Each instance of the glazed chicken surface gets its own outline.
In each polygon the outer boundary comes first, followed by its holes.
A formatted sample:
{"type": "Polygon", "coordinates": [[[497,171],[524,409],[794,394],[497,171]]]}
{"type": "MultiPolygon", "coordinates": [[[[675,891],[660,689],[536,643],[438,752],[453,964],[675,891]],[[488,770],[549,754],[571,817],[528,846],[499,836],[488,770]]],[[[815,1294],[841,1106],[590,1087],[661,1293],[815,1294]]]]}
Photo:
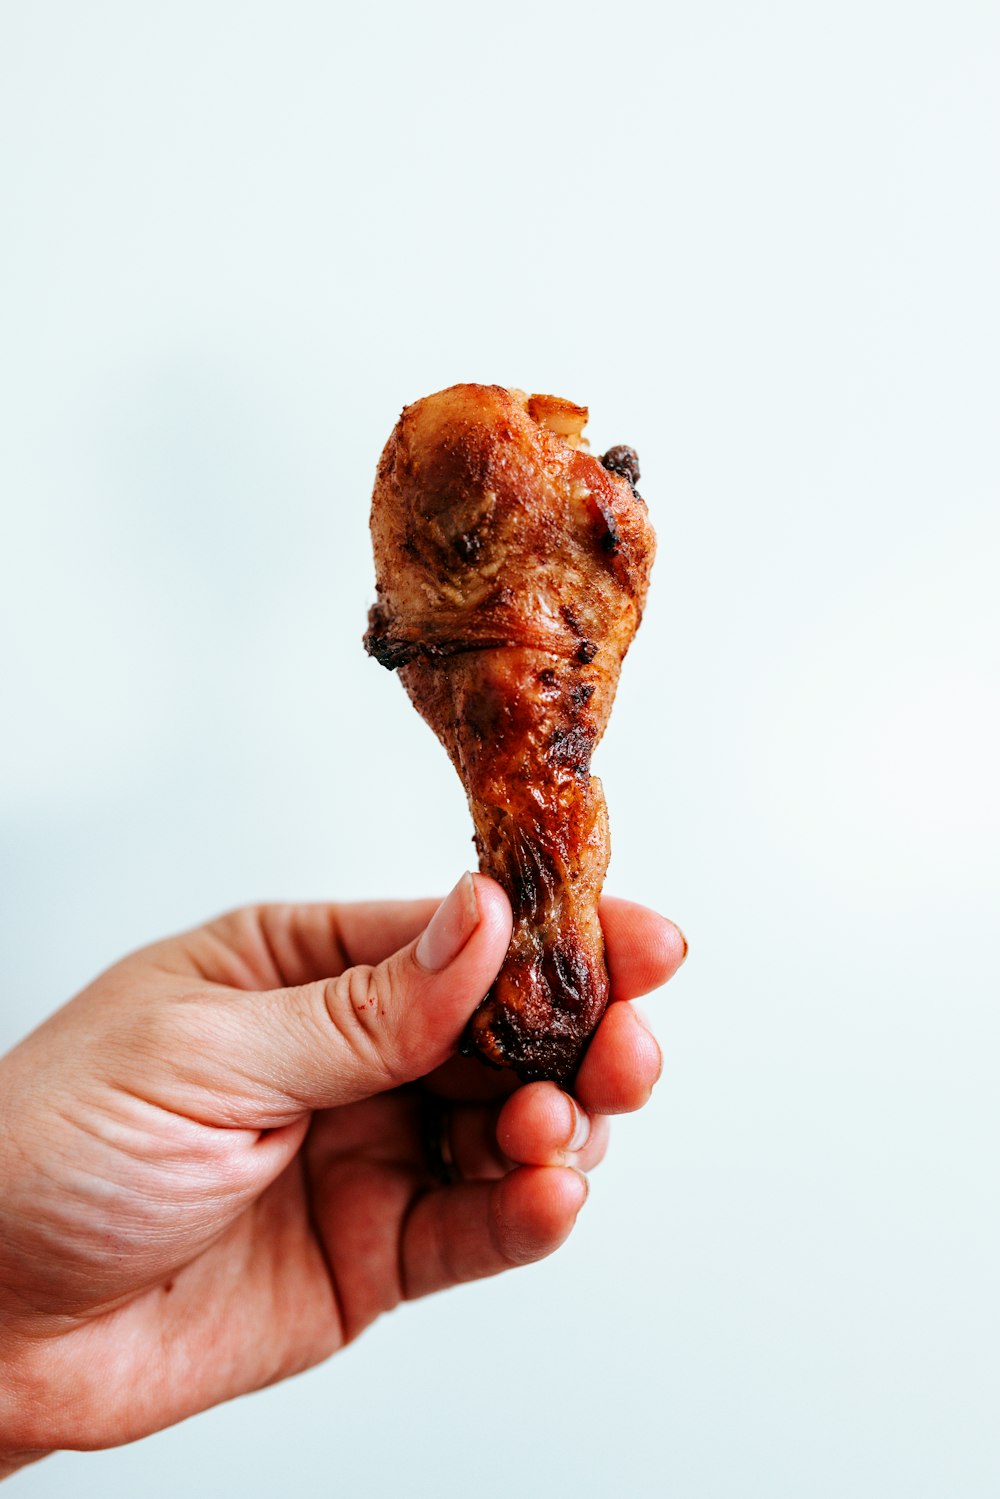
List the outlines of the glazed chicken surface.
{"type": "Polygon", "coordinates": [[[378,588],[364,644],[385,667],[398,670],[411,700],[445,746],[467,790],[481,870],[504,886],[514,909],[513,935],[502,971],[470,1022],[462,1048],[530,1079],[551,1078],[569,1086],[608,1000],[608,979],[598,905],[609,857],[607,814],[601,782],[590,775],[591,755],[608,722],[621,664],[641,618],[656,543],[644,502],[634,489],[639,467],[631,448],[613,448],[601,460],[589,453],[583,434],[588,409],[558,398],[464,383],[407,406],[381,455],[373,496],[371,523],[378,588]]]}

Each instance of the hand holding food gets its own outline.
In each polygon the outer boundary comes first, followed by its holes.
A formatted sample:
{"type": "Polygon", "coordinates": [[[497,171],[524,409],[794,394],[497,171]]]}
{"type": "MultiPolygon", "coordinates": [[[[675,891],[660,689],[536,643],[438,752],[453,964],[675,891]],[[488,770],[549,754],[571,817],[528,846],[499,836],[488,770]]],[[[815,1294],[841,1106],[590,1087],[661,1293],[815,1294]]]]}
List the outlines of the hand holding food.
{"type": "MultiPolygon", "coordinates": [[[[97,1448],[129,1441],[323,1360],[397,1303],[543,1257],[567,1237],[586,1193],[582,1174],[600,1162],[607,1145],[607,1115],[642,1106],[657,1076],[660,1053],[629,1003],[612,1003],[582,1069],[575,1102],[549,1082],[512,1089],[513,1078],[454,1058],[455,1045],[473,1009],[499,970],[512,928],[509,903],[495,883],[466,874],[445,902],[249,907],[130,956],[104,973],[0,1061],[5,1121],[0,1144],[0,1477],[55,1448],[97,1448]]],[[[684,944],[675,926],[641,907],[607,899],[603,916],[616,1000],[626,1001],[665,981],[680,963],[684,944]]]]}

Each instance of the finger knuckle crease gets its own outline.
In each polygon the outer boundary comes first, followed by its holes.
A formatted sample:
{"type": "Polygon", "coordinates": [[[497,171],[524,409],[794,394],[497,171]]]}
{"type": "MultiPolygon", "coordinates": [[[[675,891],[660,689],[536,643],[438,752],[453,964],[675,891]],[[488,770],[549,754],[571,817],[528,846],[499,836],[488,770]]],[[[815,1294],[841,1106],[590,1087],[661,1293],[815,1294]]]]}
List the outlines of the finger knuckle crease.
{"type": "Polygon", "coordinates": [[[367,1067],[374,1059],[382,1071],[391,1076],[391,1054],[387,1054],[387,1033],[386,1018],[390,999],[384,992],[380,971],[367,965],[359,965],[328,981],[324,993],[325,1006],[330,1020],[344,1041],[367,1067]]]}

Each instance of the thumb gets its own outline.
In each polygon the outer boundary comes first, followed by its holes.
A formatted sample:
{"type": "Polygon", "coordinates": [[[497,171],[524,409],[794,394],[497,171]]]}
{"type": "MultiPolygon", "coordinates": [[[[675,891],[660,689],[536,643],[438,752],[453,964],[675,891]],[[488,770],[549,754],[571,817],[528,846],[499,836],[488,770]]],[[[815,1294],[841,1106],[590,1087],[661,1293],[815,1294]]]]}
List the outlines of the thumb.
{"type": "Polygon", "coordinates": [[[510,940],[512,921],[510,903],[500,886],[485,877],[466,873],[438,908],[421,936],[376,966],[357,965],[330,979],[256,995],[237,1040],[239,1073],[252,1077],[273,1105],[275,1091],[286,1101],[308,1110],[339,1106],[418,1078],[441,1064],[454,1052],[466,1022],[487,993],[502,964],[510,940]]]}

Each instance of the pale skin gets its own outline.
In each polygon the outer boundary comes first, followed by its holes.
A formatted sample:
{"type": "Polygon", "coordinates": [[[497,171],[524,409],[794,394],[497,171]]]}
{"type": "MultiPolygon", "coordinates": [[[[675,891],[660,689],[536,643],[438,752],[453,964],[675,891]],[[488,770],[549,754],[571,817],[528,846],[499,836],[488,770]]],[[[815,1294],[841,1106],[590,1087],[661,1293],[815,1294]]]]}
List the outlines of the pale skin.
{"type": "Polygon", "coordinates": [[[660,1047],[629,1001],[666,982],[683,960],[687,945],[676,926],[643,907],[608,898],[601,905],[613,999],[584,1059],[572,1098],[552,1083],[525,1084],[454,1053],[465,1023],[501,966],[511,931],[511,907],[498,884],[465,875],[445,902],[250,907],[130,956],[111,968],[0,1062],[0,1478],[58,1448],[95,1449],[127,1442],[324,1361],[397,1303],[544,1258],[566,1239],[587,1196],[586,1173],[605,1156],[609,1115],[635,1110],[646,1101],[661,1071],[660,1047]],[[461,1179],[444,1185],[428,1166],[425,1122],[429,1095],[447,1105],[448,1145],[461,1179]]]}

